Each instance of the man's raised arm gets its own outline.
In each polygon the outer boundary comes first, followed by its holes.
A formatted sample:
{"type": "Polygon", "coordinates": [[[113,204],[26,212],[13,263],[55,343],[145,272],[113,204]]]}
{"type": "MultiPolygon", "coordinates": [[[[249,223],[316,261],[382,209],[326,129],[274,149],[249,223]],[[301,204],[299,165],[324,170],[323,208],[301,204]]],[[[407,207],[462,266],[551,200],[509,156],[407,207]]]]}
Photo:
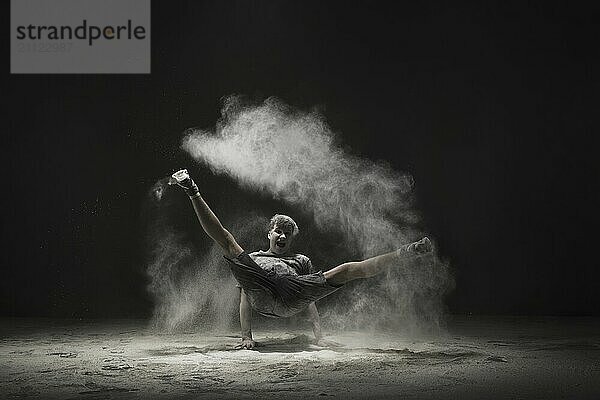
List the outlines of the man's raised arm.
{"type": "Polygon", "coordinates": [[[236,257],[241,254],[243,250],[236,241],[232,234],[224,228],[217,217],[212,211],[202,197],[197,186],[189,175],[187,170],[183,169],[173,174],[168,184],[176,184],[183,188],[186,193],[189,197],[193,205],[196,214],[201,225],[206,233],[222,248],[226,255],[232,258],[236,257]]]}

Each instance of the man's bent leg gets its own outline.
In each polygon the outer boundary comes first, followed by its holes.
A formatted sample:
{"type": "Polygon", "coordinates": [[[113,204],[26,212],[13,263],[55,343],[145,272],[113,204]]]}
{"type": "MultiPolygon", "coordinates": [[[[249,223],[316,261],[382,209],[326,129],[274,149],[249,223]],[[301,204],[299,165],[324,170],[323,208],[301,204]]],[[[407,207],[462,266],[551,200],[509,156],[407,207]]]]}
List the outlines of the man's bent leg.
{"type": "Polygon", "coordinates": [[[377,256],[361,261],[344,263],[332,269],[327,271],[323,274],[329,284],[336,286],[342,285],[353,280],[371,277],[382,272],[393,263],[401,261],[430,252],[432,249],[431,241],[426,237],[419,241],[403,246],[397,250],[392,252],[377,256]]]}

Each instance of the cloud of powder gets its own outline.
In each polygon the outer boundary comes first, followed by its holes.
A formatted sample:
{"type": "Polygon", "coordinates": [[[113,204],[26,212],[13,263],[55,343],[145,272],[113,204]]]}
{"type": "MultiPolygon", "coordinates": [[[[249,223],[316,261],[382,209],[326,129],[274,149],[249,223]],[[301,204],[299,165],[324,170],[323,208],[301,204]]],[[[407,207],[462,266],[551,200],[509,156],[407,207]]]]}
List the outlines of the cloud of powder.
{"type": "Polygon", "coordinates": [[[154,327],[171,332],[175,331],[216,330],[228,329],[232,326],[233,318],[231,311],[236,309],[237,292],[233,280],[227,277],[227,271],[219,274],[219,269],[223,271],[223,266],[218,264],[220,257],[218,250],[212,247],[204,257],[194,257],[190,249],[181,245],[182,241],[174,232],[162,238],[158,244],[156,251],[157,256],[148,269],[148,274],[152,277],[149,289],[155,300],[155,306],[153,320],[154,327]]]}
{"type": "MultiPolygon", "coordinates": [[[[180,227],[175,226],[177,219],[173,210],[188,212],[191,218],[195,218],[193,210],[182,190],[166,184],[167,179],[162,179],[154,185],[146,199],[144,206],[148,252],[147,273],[149,280],[148,289],[154,300],[154,308],[152,326],[158,330],[170,332],[195,331],[228,331],[239,326],[237,314],[239,305],[239,291],[227,265],[223,259],[221,249],[212,243],[199,226],[190,233],[180,227]],[[208,249],[199,249],[195,242],[209,243],[208,249]]],[[[265,219],[254,215],[248,215],[232,225],[242,240],[252,242],[255,230],[264,229],[265,219]]]]}
{"type": "MultiPolygon", "coordinates": [[[[361,158],[344,151],[322,115],[316,111],[302,111],[292,108],[276,98],[270,98],[259,104],[252,104],[239,96],[231,96],[224,101],[221,120],[217,124],[215,131],[189,130],[181,146],[197,161],[206,164],[214,173],[227,175],[238,182],[243,188],[261,192],[297,208],[299,213],[310,216],[319,231],[340,234],[349,253],[362,259],[389,251],[424,235],[415,228],[419,218],[412,205],[412,177],[394,170],[384,163],[361,158]]],[[[391,267],[388,272],[374,278],[352,282],[325,301],[326,307],[322,312],[325,325],[341,328],[387,327],[407,330],[437,327],[443,310],[443,296],[453,284],[447,266],[434,256],[391,267]]],[[[327,263],[348,261],[336,259],[336,254],[331,254],[331,259],[321,261],[327,263]]],[[[336,265],[328,265],[325,270],[336,265]]]]}

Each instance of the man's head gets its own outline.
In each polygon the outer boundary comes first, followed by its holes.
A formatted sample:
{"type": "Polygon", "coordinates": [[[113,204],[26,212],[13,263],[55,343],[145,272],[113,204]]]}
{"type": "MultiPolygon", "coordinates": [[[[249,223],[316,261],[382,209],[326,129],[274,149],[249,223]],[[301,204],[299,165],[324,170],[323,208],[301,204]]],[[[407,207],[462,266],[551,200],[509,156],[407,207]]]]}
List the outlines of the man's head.
{"type": "Polygon", "coordinates": [[[276,214],[271,218],[269,226],[269,231],[267,236],[269,240],[269,251],[275,254],[284,254],[288,252],[295,237],[299,231],[298,226],[292,218],[286,215],[276,214]]]}

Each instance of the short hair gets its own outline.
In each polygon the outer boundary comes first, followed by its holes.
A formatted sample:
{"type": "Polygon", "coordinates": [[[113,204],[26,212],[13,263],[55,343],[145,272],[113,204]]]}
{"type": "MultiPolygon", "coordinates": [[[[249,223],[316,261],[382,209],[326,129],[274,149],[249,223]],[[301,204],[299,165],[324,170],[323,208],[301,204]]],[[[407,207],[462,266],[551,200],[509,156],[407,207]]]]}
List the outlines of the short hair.
{"type": "Polygon", "coordinates": [[[269,225],[269,232],[276,226],[291,228],[293,237],[299,233],[299,229],[295,221],[290,217],[286,215],[280,214],[275,214],[271,219],[269,225]]]}

